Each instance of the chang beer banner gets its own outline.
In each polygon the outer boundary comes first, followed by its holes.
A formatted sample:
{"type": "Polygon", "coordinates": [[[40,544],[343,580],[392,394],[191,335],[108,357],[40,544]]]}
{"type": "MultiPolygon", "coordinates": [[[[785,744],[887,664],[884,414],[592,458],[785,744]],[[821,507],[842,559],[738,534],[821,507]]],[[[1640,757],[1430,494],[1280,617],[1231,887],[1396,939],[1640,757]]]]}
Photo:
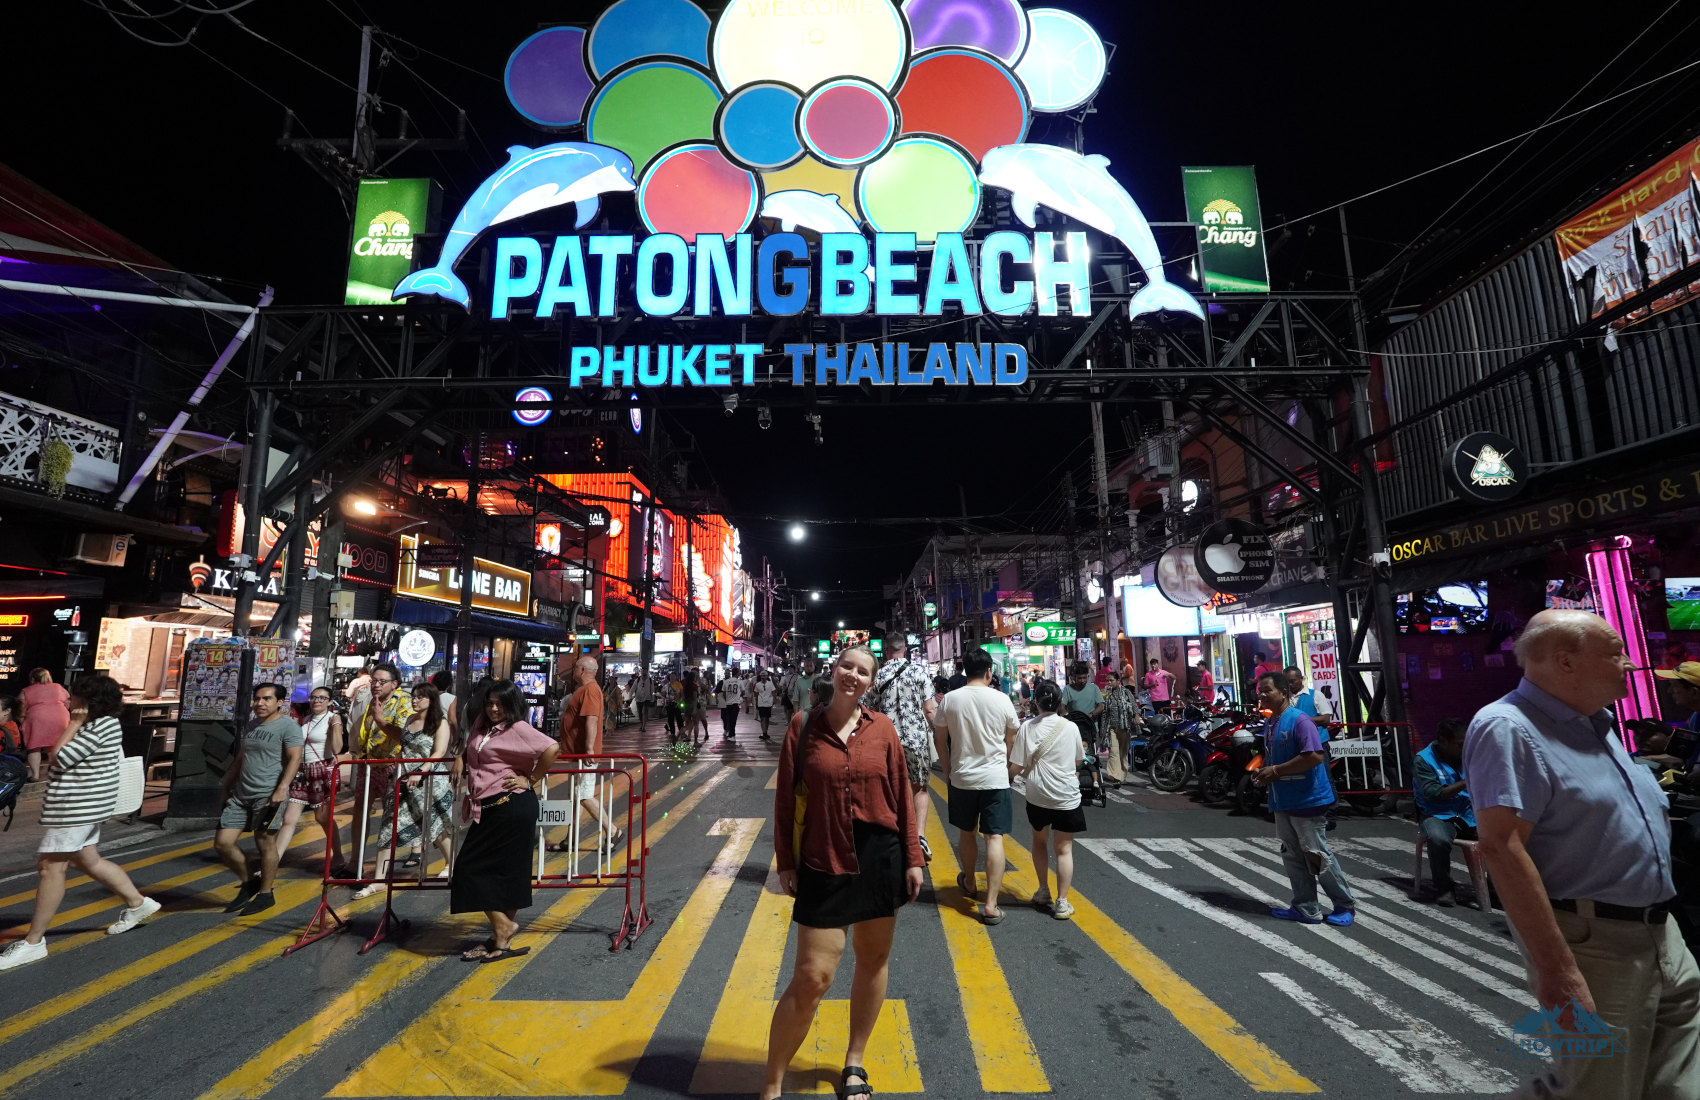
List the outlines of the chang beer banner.
{"type": "Polygon", "coordinates": [[[1223,166],[1215,167],[1183,167],[1183,181],[1188,219],[1196,225],[1204,290],[1211,292],[1246,292],[1267,293],[1270,289],[1255,171],[1253,166],[1223,166]]]}
{"type": "Polygon", "coordinates": [[[385,305],[393,303],[391,289],[414,269],[414,240],[417,235],[428,232],[434,213],[434,187],[430,179],[372,179],[360,181],[358,186],[345,294],[345,305],[385,305]]]}

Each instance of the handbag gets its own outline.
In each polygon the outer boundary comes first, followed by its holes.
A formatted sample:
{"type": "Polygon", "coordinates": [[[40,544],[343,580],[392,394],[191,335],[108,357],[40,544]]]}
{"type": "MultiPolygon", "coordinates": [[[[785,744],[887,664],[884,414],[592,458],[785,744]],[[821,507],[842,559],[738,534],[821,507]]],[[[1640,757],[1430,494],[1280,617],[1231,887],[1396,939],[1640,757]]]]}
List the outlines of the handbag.
{"type": "Polygon", "coordinates": [[[1038,761],[1060,735],[1064,727],[1058,726],[1040,743],[1029,757],[1018,776],[1012,780],[1012,784],[1022,796],[1026,797],[1025,781],[1034,769],[1038,761]],[[1019,780],[1019,787],[1015,786],[1019,780]]]}
{"type": "Polygon", "coordinates": [[[116,817],[135,814],[142,808],[145,792],[145,772],[141,756],[121,757],[117,797],[111,816],[116,817]]]}

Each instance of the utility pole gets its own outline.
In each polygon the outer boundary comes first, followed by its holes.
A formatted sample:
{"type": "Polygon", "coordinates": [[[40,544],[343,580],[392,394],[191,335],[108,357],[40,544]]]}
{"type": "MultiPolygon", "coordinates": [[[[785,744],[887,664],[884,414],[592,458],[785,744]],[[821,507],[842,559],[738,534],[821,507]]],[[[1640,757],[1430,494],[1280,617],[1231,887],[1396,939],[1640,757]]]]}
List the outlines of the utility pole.
{"type": "Polygon", "coordinates": [[[1104,633],[1104,653],[1117,649],[1111,611],[1113,605],[1110,554],[1110,518],[1108,476],[1101,402],[1090,403],[1090,420],[1093,434],[1094,452],[1094,474],[1099,534],[1099,581],[1101,590],[1102,618],[1104,633]]]}
{"type": "MultiPolygon", "coordinates": [[[[382,98],[371,92],[373,39],[382,33],[372,25],[362,29],[353,136],[348,139],[325,139],[295,136],[296,119],[292,110],[286,113],[283,135],[278,140],[278,146],[296,153],[335,190],[352,216],[352,198],[359,181],[381,173],[392,160],[406,152],[464,152],[467,148],[467,118],[464,110],[459,111],[454,138],[426,138],[410,131],[411,117],[400,109],[400,125],[394,138],[378,138],[373,123],[373,115],[386,106],[382,98]],[[389,159],[379,163],[379,153],[390,153],[389,159]]],[[[390,60],[389,51],[380,45],[378,63],[380,73],[390,60]]]]}
{"type": "Polygon", "coordinates": [[[640,626],[640,664],[644,675],[648,675],[654,659],[654,644],[652,618],[655,582],[653,566],[654,532],[654,516],[651,499],[646,497],[642,503],[644,530],[643,563],[643,585],[644,599],[643,620],[640,626]]]}
{"type": "MultiPolygon", "coordinates": [[[[1078,505],[1075,485],[1071,470],[1065,470],[1063,475],[1066,508],[1065,515],[1065,537],[1067,558],[1066,593],[1071,619],[1077,624],[1081,623],[1083,615],[1080,605],[1079,576],[1082,568],[1076,537],[1076,516],[1078,505]]],[[[1070,661],[1077,658],[1078,646],[1065,647],[1065,658],[1070,661]]]]}

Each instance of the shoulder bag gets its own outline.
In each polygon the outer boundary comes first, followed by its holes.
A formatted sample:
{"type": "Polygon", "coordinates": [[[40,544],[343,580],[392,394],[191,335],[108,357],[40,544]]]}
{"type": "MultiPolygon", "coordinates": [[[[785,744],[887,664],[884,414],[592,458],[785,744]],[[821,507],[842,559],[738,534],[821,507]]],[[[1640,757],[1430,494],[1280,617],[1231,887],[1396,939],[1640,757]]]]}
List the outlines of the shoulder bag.
{"type": "Polygon", "coordinates": [[[118,790],[115,803],[111,816],[120,817],[138,813],[142,807],[145,794],[145,775],[142,756],[125,756],[120,759],[118,790]]]}

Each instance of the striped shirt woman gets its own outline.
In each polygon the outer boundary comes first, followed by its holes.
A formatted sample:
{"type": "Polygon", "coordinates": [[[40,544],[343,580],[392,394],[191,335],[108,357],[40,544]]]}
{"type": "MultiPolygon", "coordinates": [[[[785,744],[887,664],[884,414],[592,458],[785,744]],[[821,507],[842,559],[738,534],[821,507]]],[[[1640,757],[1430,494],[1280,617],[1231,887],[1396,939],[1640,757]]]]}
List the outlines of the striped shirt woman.
{"type": "Polygon", "coordinates": [[[122,737],[119,717],[123,706],[121,686],[109,676],[99,673],[80,677],[71,687],[69,702],[69,737],[53,756],[41,816],[44,831],[38,847],[38,887],[30,926],[23,938],[11,941],[0,953],[0,972],[47,958],[46,931],[64,896],[67,871],[74,867],[111,891],[125,903],[116,921],[107,927],[108,934],[126,933],[159,911],[160,903],[139,893],[123,869],[101,857],[97,847],[102,823],[113,814],[117,801],[122,755],[122,737]]]}
{"type": "Polygon", "coordinates": [[[49,772],[49,783],[41,811],[41,824],[48,828],[97,825],[112,815],[117,799],[122,748],[122,732],[118,717],[104,716],[86,721],[54,756],[49,772]]]}

